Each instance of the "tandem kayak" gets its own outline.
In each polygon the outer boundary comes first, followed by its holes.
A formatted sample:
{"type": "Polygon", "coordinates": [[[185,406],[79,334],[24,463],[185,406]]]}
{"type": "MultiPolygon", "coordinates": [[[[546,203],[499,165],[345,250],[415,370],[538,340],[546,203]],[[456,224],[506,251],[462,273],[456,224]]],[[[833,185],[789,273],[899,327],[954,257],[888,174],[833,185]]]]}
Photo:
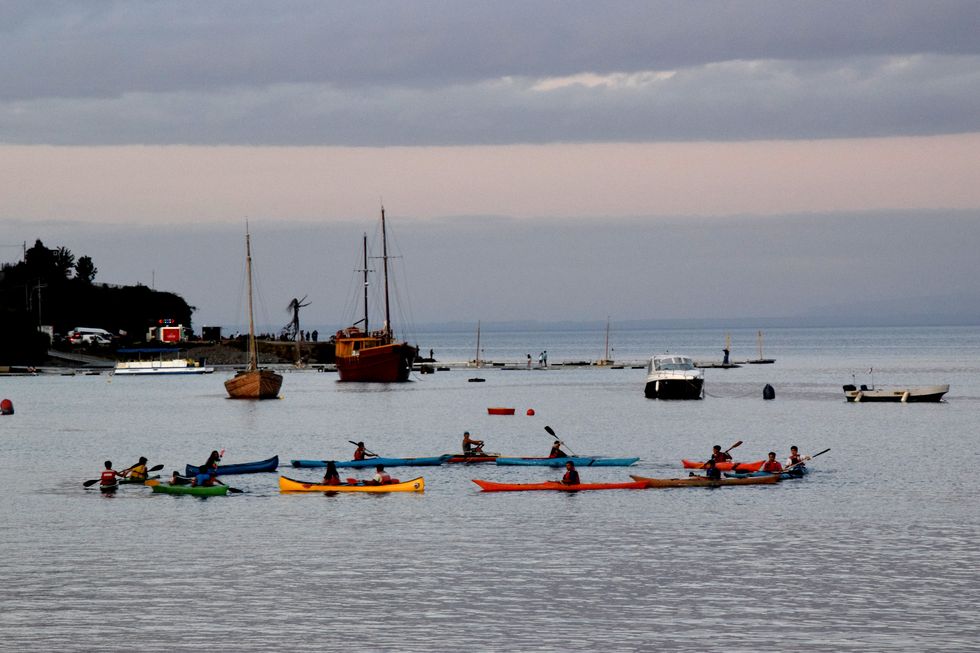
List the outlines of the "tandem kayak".
{"type": "Polygon", "coordinates": [[[380,485],[365,483],[334,485],[327,485],[296,480],[283,476],[279,477],[280,492],[361,492],[376,493],[399,492],[424,492],[424,479],[420,477],[407,481],[380,485]]]}
{"type": "Polygon", "coordinates": [[[154,493],[160,493],[176,495],[211,496],[222,496],[228,493],[229,487],[225,485],[202,486],[182,485],[174,485],[167,483],[154,483],[149,485],[154,493]]]}
{"type": "MultiPolygon", "coordinates": [[[[409,466],[434,466],[443,464],[452,455],[446,454],[441,456],[433,457],[407,458],[383,458],[379,457],[361,460],[339,461],[334,462],[337,468],[368,468],[382,465],[386,467],[409,466]]],[[[328,460],[291,460],[292,467],[303,468],[318,468],[327,466],[328,460]]]]}
{"type": "MultiPolygon", "coordinates": [[[[217,466],[217,475],[226,475],[265,472],[271,472],[276,470],[279,464],[278,455],[262,461],[224,465],[217,466]]],[[[188,464],[185,467],[185,476],[193,476],[199,473],[201,467],[188,464]]]]}
{"type": "MultiPolygon", "coordinates": [[[[726,477],[734,479],[741,479],[755,477],[774,476],[778,475],[773,472],[760,471],[753,472],[745,472],[725,473],[726,477]]],[[[786,472],[778,473],[779,478],[783,480],[796,479],[801,478],[809,473],[809,469],[805,467],[800,467],[786,472]]]]}
{"type": "Polygon", "coordinates": [[[642,481],[607,483],[582,483],[574,485],[566,485],[556,481],[551,481],[536,483],[501,483],[472,479],[484,492],[517,491],[540,491],[544,490],[572,492],[590,490],[635,489],[643,489],[647,487],[646,483],[642,481]]]}
{"type": "Polygon", "coordinates": [[[534,457],[511,458],[507,457],[499,457],[495,460],[497,465],[506,466],[539,466],[562,467],[568,462],[572,462],[577,467],[618,466],[630,466],[638,461],[639,457],[623,458],[613,458],[573,456],[558,458],[534,457]]]}
{"type": "MultiPolygon", "coordinates": [[[[766,461],[762,460],[751,462],[722,462],[716,464],[716,468],[722,471],[753,472],[758,471],[766,461]]],[[[682,462],[685,469],[703,469],[705,464],[704,462],[684,459],[682,462]]]]}
{"type": "Polygon", "coordinates": [[[757,485],[777,483],[780,479],[778,475],[768,474],[764,476],[753,476],[742,478],[709,479],[702,476],[693,476],[670,479],[661,479],[630,475],[636,481],[646,483],[647,487],[654,488],[699,487],[713,487],[745,485],[757,485]]]}

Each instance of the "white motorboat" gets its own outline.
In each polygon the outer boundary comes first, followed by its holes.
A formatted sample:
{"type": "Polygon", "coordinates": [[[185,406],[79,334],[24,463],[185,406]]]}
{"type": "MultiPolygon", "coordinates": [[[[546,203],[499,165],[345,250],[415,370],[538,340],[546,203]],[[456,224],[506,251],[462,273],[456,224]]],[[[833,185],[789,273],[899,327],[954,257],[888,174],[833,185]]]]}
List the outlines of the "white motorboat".
{"type": "Polygon", "coordinates": [[[863,385],[859,388],[852,384],[843,385],[846,401],[858,403],[865,402],[899,402],[903,403],[940,402],[949,389],[949,384],[928,386],[908,387],[876,388],[863,385]]]}
{"type": "Polygon", "coordinates": [[[693,360],[689,357],[676,355],[665,354],[654,356],[650,359],[647,369],[645,392],[646,398],[671,399],[703,399],[704,378],[702,370],[696,367],[693,360]]]}
{"type": "Polygon", "coordinates": [[[179,351],[171,348],[143,348],[139,349],[119,349],[118,354],[135,354],[135,360],[120,361],[116,363],[113,374],[118,375],[162,375],[185,374],[199,374],[212,373],[215,368],[206,366],[198,361],[180,356],[179,351]]]}

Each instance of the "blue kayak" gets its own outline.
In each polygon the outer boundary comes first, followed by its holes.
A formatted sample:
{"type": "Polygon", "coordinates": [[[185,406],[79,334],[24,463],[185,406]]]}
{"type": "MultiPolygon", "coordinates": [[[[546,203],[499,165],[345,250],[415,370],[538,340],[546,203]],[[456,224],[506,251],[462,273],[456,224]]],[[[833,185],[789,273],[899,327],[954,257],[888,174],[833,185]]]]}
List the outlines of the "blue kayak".
{"type": "MultiPolygon", "coordinates": [[[[388,458],[378,457],[361,460],[335,461],[335,467],[340,468],[371,468],[381,465],[387,467],[410,466],[435,466],[443,464],[451,455],[447,454],[442,456],[432,457],[408,458],[388,458]]],[[[327,466],[328,460],[291,460],[292,466],[299,468],[321,468],[327,466]]]]}
{"type": "Polygon", "coordinates": [[[568,462],[572,462],[577,467],[616,466],[630,466],[638,461],[639,457],[623,458],[589,457],[573,456],[561,458],[515,458],[499,457],[495,460],[497,465],[506,466],[539,466],[562,467],[568,462]]]}
{"type": "MultiPolygon", "coordinates": [[[[216,475],[226,475],[265,472],[271,472],[276,470],[279,463],[277,455],[265,460],[253,462],[225,465],[218,465],[216,475]]],[[[200,467],[189,464],[185,466],[185,476],[193,476],[199,473],[200,467]]]]}
{"type": "MultiPolygon", "coordinates": [[[[780,474],[781,480],[798,479],[809,473],[809,469],[803,466],[780,474]]],[[[774,473],[775,472],[756,471],[758,472],[744,473],[725,473],[725,476],[731,478],[740,478],[766,476],[774,473]]]]}

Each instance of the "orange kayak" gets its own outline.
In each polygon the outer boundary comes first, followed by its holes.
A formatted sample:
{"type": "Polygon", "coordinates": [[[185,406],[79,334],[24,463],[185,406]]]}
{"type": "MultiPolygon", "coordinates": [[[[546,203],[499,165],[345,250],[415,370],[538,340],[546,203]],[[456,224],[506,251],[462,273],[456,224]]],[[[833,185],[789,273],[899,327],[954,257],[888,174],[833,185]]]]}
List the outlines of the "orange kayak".
{"type": "Polygon", "coordinates": [[[779,474],[769,474],[765,476],[738,478],[726,478],[713,480],[700,476],[670,479],[661,479],[630,475],[634,480],[646,483],[647,487],[654,488],[685,487],[717,487],[731,485],[749,485],[770,484],[778,482],[780,478],[779,474]]]}
{"type": "MultiPolygon", "coordinates": [[[[718,470],[725,471],[750,472],[759,471],[765,462],[764,459],[752,462],[724,462],[715,464],[718,470]]],[[[704,469],[704,462],[684,459],[682,462],[685,469],[704,469]]]]}
{"type": "Polygon", "coordinates": [[[608,490],[613,489],[644,489],[648,484],[644,481],[609,483],[585,483],[574,485],[566,485],[556,481],[550,481],[538,483],[501,483],[472,479],[484,492],[546,490],[559,491],[608,490]]]}

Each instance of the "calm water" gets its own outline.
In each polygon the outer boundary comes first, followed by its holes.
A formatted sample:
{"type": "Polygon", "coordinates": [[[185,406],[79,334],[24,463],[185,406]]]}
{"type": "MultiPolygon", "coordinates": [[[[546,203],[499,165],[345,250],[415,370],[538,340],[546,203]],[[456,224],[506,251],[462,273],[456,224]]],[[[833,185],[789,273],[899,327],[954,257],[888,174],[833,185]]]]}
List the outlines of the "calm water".
{"type": "MultiPolygon", "coordinates": [[[[482,370],[486,384],[467,383],[472,371],[439,372],[398,387],[340,385],[332,373],[287,372],[280,401],[249,403],[224,399],[223,375],[175,379],[96,376],[0,378],[0,397],[11,397],[18,413],[0,419],[0,477],[5,498],[0,509],[0,650],[253,650],[504,651],[760,650],[851,651],[976,650],[980,639],[978,572],[980,565],[976,435],[980,408],[980,329],[786,330],[767,331],[764,350],[777,364],[707,371],[708,398],[700,402],[657,402],[643,398],[644,370],[587,368],[523,371],[482,370]],[[813,462],[811,476],[771,487],[559,493],[480,494],[470,478],[533,481],[561,475],[546,468],[449,467],[391,470],[402,479],[425,474],[426,493],[379,496],[279,495],[275,473],[227,477],[247,494],[205,500],[152,494],[143,487],[123,487],[113,499],[82,489],[82,480],[96,478],[105,457],[124,468],[142,455],[170,470],[202,462],[212,448],[226,448],[226,462],[280,458],[348,458],[358,438],[383,455],[430,455],[456,450],[464,428],[487,440],[487,449],[514,455],[543,455],[551,444],[543,426],[550,424],[576,453],[642,456],[632,473],[668,477],[680,474],[679,461],[743,439],[736,457],[753,460],[796,443],[805,452],[833,449],[813,462]],[[879,385],[951,383],[947,403],[937,405],[853,405],[843,402],[842,383],[867,381],[870,366],[879,385]],[[514,406],[518,417],[488,417],[487,406],[514,406]],[[776,387],[776,401],[760,399],[765,382],[776,387]]],[[[483,333],[484,358],[517,361],[547,348],[550,361],[598,359],[603,355],[604,332],[587,333],[483,333]]],[[[666,349],[704,359],[721,357],[722,331],[613,331],[616,359],[638,359],[666,349]]],[[[433,334],[418,341],[442,360],[466,360],[475,354],[475,334],[433,334]]],[[[757,356],[754,331],[733,332],[733,359],[757,356]]],[[[625,480],[627,469],[582,469],[584,481],[625,480]]],[[[317,471],[284,469],[289,476],[315,479],[317,471]]]]}

